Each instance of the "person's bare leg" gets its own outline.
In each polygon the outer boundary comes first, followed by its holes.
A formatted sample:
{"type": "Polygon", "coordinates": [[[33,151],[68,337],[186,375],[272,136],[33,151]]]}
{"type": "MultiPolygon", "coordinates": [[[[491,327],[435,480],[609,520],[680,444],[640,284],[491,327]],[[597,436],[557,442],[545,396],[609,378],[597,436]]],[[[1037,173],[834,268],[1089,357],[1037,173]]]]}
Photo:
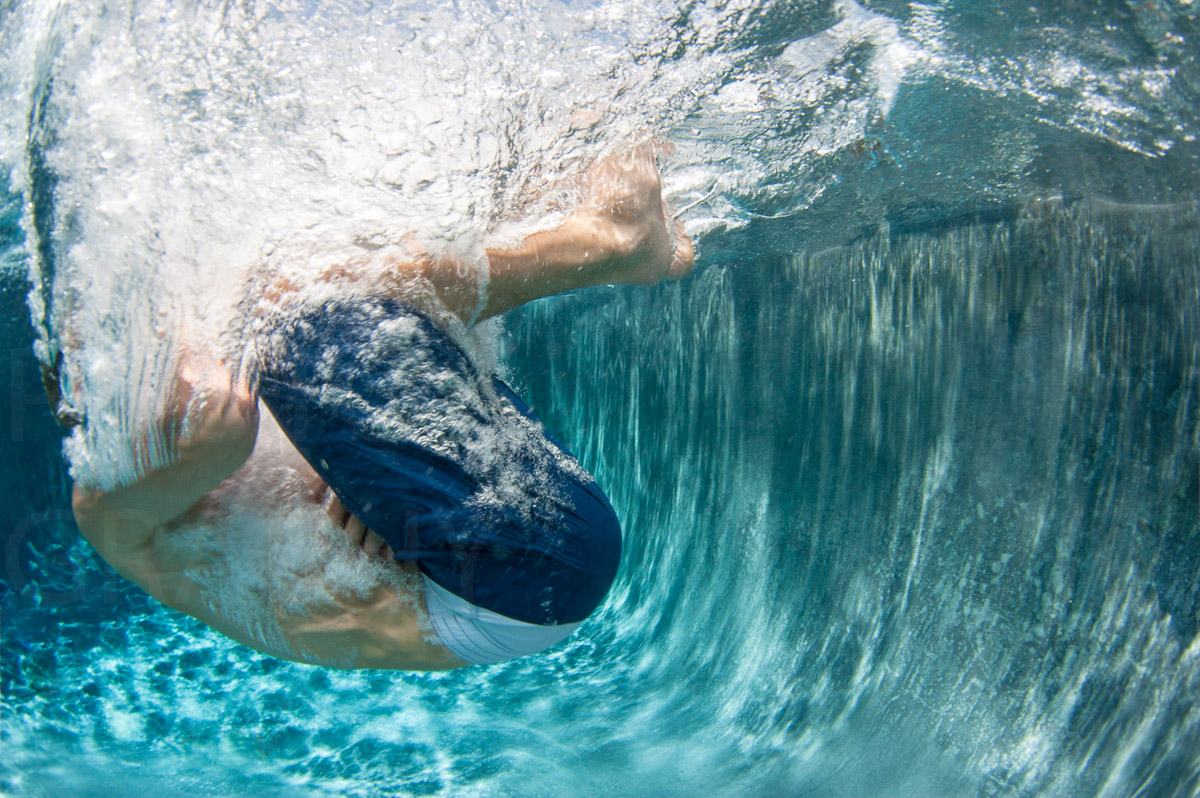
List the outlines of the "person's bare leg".
{"type": "Polygon", "coordinates": [[[662,200],[659,177],[649,145],[601,160],[588,175],[588,197],[560,227],[528,237],[517,249],[487,250],[490,269],[486,303],[478,319],[497,315],[535,299],[579,288],[608,284],[634,284],[649,285],[688,274],[693,266],[693,248],[681,225],[670,221],[662,200]]]}
{"type": "MultiPolygon", "coordinates": [[[[575,289],[608,284],[650,285],[690,274],[694,258],[693,246],[680,223],[670,220],[661,196],[661,186],[651,147],[646,145],[601,160],[588,173],[586,199],[558,228],[528,236],[517,248],[486,250],[489,267],[484,298],[478,274],[453,258],[426,256],[394,261],[382,289],[419,303],[421,294],[412,290],[414,284],[432,287],[440,305],[468,324],[494,316],[533,300],[575,289]]],[[[340,264],[327,270],[318,280],[343,282],[357,279],[358,273],[352,264],[340,264]]],[[[266,298],[275,304],[301,287],[286,279],[271,283],[266,298]]]]}

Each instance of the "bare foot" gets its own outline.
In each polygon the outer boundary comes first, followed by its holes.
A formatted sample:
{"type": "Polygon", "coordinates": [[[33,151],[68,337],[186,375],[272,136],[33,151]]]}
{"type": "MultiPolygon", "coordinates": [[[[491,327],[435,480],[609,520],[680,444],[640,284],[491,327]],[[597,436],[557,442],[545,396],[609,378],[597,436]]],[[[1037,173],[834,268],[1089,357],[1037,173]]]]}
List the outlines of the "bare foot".
{"type": "Polygon", "coordinates": [[[605,247],[613,252],[621,282],[653,286],[664,279],[679,279],[692,271],[694,256],[693,247],[680,222],[673,222],[661,196],[661,184],[651,145],[641,145],[629,151],[607,157],[596,164],[588,174],[588,195],[574,215],[577,222],[590,223],[605,247]]]}

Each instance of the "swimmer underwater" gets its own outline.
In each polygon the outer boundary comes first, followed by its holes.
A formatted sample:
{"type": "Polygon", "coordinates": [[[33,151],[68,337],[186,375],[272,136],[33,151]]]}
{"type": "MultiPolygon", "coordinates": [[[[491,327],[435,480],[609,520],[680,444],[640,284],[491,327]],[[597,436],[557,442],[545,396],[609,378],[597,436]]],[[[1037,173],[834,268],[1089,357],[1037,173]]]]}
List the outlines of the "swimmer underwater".
{"type": "Polygon", "coordinates": [[[589,475],[550,437],[520,398],[466,354],[453,332],[541,297],[604,284],[652,284],[686,275],[693,267],[692,243],[666,212],[651,148],[645,146],[601,160],[588,174],[586,199],[559,227],[530,236],[513,249],[488,249],[485,286],[450,258],[391,259],[383,279],[355,274],[354,264],[341,264],[326,275],[329,290],[319,302],[282,281],[261,288],[273,309],[256,329],[252,376],[238,376],[218,358],[183,348],[170,399],[156,423],[175,455],[163,466],[144,455],[140,478],[105,492],[76,484],[72,506],[81,533],[116,570],[163,603],[254,649],[285,659],[329,667],[436,670],[502,661],[539,652],[565,639],[600,604],[617,571],[622,537],[613,509],[589,475]],[[438,307],[413,300],[413,283],[429,287],[438,307]],[[379,345],[379,330],[388,331],[390,344],[379,345]],[[309,528],[303,536],[279,530],[309,528]]]}

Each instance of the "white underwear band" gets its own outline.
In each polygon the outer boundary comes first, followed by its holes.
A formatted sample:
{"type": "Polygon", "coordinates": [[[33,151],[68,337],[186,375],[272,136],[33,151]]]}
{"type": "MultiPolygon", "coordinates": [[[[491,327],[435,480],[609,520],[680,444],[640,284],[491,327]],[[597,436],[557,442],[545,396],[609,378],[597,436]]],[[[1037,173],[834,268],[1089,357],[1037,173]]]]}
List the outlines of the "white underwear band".
{"type": "Polygon", "coordinates": [[[551,647],[564,639],[580,626],[581,622],[556,625],[542,625],[523,622],[474,605],[442,587],[422,573],[427,609],[433,628],[443,646],[459,659],[472,664],[488,664],[530,655],[551,647]]]}

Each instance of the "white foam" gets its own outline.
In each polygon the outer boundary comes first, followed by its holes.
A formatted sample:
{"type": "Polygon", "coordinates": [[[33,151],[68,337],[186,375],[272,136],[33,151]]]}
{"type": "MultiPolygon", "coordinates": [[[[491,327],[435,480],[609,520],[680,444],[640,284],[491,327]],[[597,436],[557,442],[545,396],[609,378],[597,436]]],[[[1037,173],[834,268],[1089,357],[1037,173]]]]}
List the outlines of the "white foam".
{"type": "MultiPolygon", "coordinates": [[[[509,242],[554,223],[579,200],[581,170],[599,155],[630,140],[679,127],[679,147],[667,163],[666,188],[693,233],[737,227],[779,202],[779,177],[853,143],[873,114],[885,114],[913,56],[894,23],[851,2],[837,4],[842,22],[751,66],[721,44],[745,22],[744,9],[700,6],[689,20],[698,44],[667,58],[676,34],[675,4],[619,0],[512,15],[491,3],[466,3],[451,17],[437,4],[415,3],[359,9],[240,5],[219,10],[153,0],[129,14],[69,1],[52,14],[40,6],[20,7],[31,21],[4,31],[27,64],[10,83],[27,108],[38,78],[54,77],[47,115],[56,143],[44,156],[58,177],[55,241],[60,245],[50,308],[33,296],[35,322],[47,318],[44,361],[61,345],[70,399],[92,423],[75,432],[66,450],[76,479],[99,488],[127,482],[142,471],[127,442],[149,434],[152,464],[171,455],[149,428],[167,393],[174,364],[168,353],[182,326],[194,345],[241,364],[248,352],[257,300],[280,280],[313,292],[345,288],[317,277],[337,267],[377,276],[393,258],[452,253],[474,273],[481,302],[487,293],[485,245],[509,242]],[[777,141],[770,128],[778,114],[802,114],[817,106],[826,110],[798,140],[777,141]],[[865,47],[879,60],[869,80],[851,85],[843,74],[846,61],[865,47]],[[742,152],[728,144],[737,140],[758,142],[742,152]]],[[[818,171],[789,188],[799,208],[823,193],[835,177],[818,171]]]]}

